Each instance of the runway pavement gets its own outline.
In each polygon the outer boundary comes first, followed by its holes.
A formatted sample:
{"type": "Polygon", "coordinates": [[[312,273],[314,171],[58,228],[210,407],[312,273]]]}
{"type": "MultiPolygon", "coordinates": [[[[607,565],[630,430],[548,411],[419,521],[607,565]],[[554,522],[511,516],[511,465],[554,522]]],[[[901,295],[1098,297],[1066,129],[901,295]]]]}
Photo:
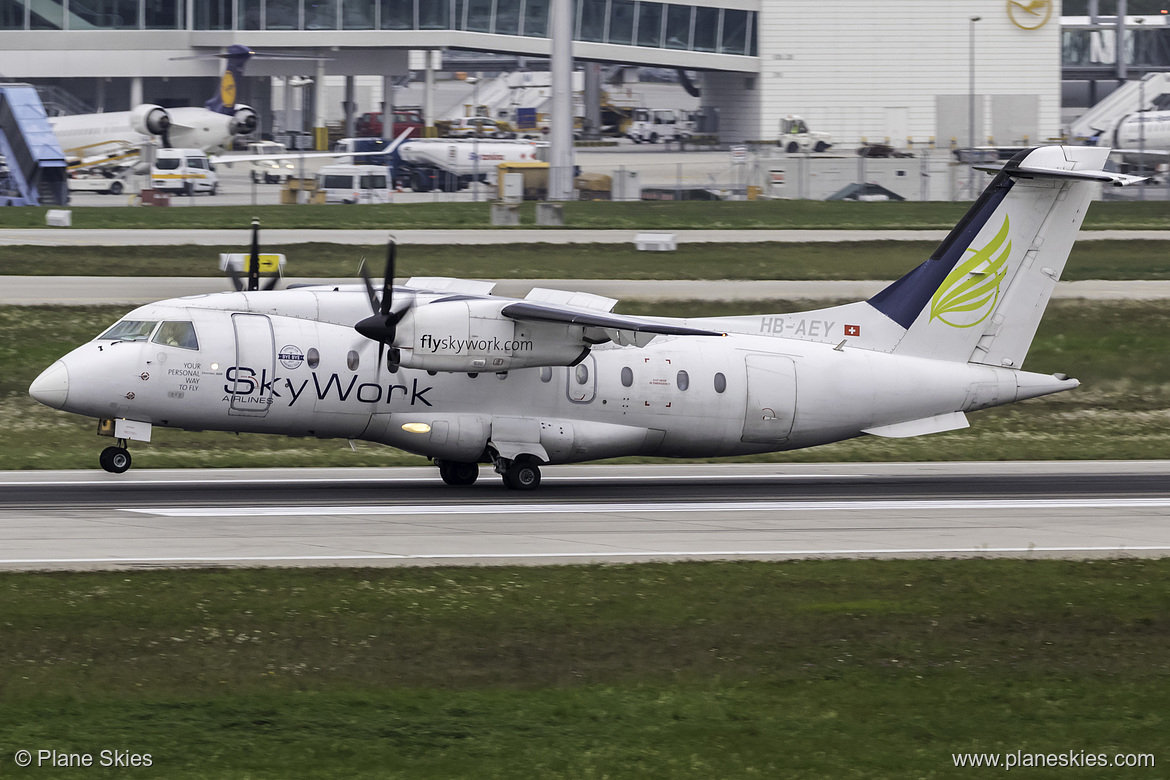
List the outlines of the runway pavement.
{"type": "Polygon", "coordinates": [[[135,471],[117,477],[100,472],[0,472],[0,569],[79,569],[177,566],[521,564],[701,559],[779,559],[801,557],[1036,557],[1165,556],[1170,551],[1170,462],[929,464],[752,464],[550,467],[538,492],[508,492],[488,469],[470,489],[443,486],[434,469],[135,471]]]}
{"type": "MultiPolygon", "coordinates": [[[[678,243],[832,242],[889,241],[942,241],[948,230],[651,230],[525,229],[491,229],[485,225],[485,229],[431,230],[320,230],[264,229],[263,237],[264,246],[316,242],[350,245],[381,245],[392,232],[399,244],[459,245],[464,244],[484,245],[541,242],[558,244],[575,243],[633,243],[636,235],[645,232],[672,233],[678,243]]],[[[188,229],[154,230],[55,228],[0,229],[0,245],[65,246],[159,246],[188,244],[206,246],[249,246],[251,229],[242,220],[240,229],[188,229]]],[[[1077,241],[1112,240],[1170,240],[1170,230],[1088,230],[1078,233],[1077,241]]]]}
{"type": "MultiPolygon", "coordinates": [[[[767,280],[745,281],[721,280],[686,281],[676,280],[496,279],[495,295],[521,298],[533,287],[585,292],[618,299],[652,301],[689,300],[729,301],[774,300],[859,300],[871,297],[891,282],[864,280],[806,281],[767,280]]],[[[0,305],[139,305],[163,299],[229,290],[229,280],[219,277],[138,277],[0,276],[0,305]]],[[[1089,280],[1058,283],[1053,297],[1098,300],[1170,300],[1170,280],[1133,281],[1089,280]]],[[[361,279],[287,278],[285,284],[361,284],[361,279]]]]}

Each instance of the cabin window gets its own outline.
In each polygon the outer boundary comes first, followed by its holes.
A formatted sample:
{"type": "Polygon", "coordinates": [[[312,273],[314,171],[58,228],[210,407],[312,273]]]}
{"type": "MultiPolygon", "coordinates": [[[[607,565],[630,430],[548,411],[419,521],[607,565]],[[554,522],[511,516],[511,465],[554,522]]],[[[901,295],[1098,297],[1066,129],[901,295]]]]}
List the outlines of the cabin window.
{"type": "Polygon", "coordinates": [[[180,166],[180,158],[157,158],[154,164],[154,167],[160,170],[177,170],[180,166]]]}
{"type": "Polygon", "coordinates": [[[347,355],[347,365],[350,371],[355,371],[359,368],[360,360],[358,353],[352,349],[347,355]]]}
{"type": "Polygon", "coordinates": [[[726,389],[726,376],[722,373],[716,373],[714,376],[714,388],[716,392],[722,394],[726,389]]]}
{"type": "Polygon", "coordinates": [[[621,371],[621,384],[625,387],[631,387],[633,382],[633,373],[631,367],[623,367],[621,371]]]}
{"type": "Polygon", "coordinates": [[[577,384],[584,385],[588,382],[589,376],[589,371],[588,367],[583,363],[576,366],[574,375],[577,384]]]}
{"type": "Polygon", "coordinates": [[[187,349],[199,350],[198,342],[193,324],[189,321],[174,321],[172,322],[163,322],[151,340],[155,343],[187,349]]]}
{"type": "Polygon", "coordinates": [[[552,368],[549,366],[543,366],[540,370],[540,381],[543,383],[547,383],[551,381],[552,377],[552,368]]]}
{"type": "Polygon", "coordinates": [[[680,391],[686,391],[689,387],[689,374],[684,370],[680,370],[676,376],[676,382],[677,386],[680,391]]]}
{"type": "Polygon", "coordinates": [[[362,189],[387,189],[387,183],[386,176],[383,174],[371,174],[360,176],[360,185],[362,189]]]}
{"type": "Polygon", "coordinates": [[[320,358],[319,355],[319,351],[315,348],[311,348],[307,351],[306,358],[306,363],[310,369],[315,369],[318,367],[320,358]]]}
{"type": "Polygon", "coordinates": [[[147,340],[157,324],[157,321],[144,321],[124,320],[117,323],[102,335],[98,339],[107,340],[142,341],[147,340]]]}

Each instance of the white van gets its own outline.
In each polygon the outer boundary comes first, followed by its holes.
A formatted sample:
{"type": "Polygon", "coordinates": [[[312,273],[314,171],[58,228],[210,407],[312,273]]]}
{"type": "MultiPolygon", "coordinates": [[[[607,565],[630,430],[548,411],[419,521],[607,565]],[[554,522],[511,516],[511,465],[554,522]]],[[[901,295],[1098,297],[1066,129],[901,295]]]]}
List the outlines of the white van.
{"type": "Polygon", "coordinates": [[[268,155],[270,159],[252,160],[250,175],[253,183],[280,183],[295,175],[294,163],[290,158],[286,157],[287,149],[283,143],[268,141],[249,142],[247,149],[247,155],[268,155]]]}
{"type": "Polygon", "coordinates": [[[217,176],[207,156],[202,150],[194,148],[164,148],[156,150],[150,173],[151,189],[186,194],[206,192],[212,195],[217,194],[218,187],[217,176]]]}
{"type": "Polygon", "coordinates": [[[387,170],[384,166],[368,165],[336,164],[321,167],[317,175],[317,189],[325,193],[325,203],[390,203],[390,195],[387,170]]]}

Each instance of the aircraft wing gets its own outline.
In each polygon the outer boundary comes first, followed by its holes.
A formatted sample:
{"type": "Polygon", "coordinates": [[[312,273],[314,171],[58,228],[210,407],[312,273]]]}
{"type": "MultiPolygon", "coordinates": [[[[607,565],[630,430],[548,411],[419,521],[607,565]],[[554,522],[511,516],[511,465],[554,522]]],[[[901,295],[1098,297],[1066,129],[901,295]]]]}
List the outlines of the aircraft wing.
{"type": "Polygon", "coordinates": [[[406,129],[385,148],[377,151],[355,152],[348,151],[299,153],[286,151],[282,153],[243,155],[233,155],[229,154],[209,156],[211,163],[221,163],[229,165],[238,162],[247,162],[263,160],[295,160],[317,158],[358,157],[392,154],[397,148],[410,134],[414,130],[406,129]]]}
{"type": "Polygon", "coordinates": [[[565,323],[598,330],[597,341],[611,340],[621,345],[646,346],[656,335],[697,336],[725,336],[720,332],[672,325],[636,317],[525,302],[517,302],[506,306],[500,310],[501,314],[515,320],[565,323]]]}

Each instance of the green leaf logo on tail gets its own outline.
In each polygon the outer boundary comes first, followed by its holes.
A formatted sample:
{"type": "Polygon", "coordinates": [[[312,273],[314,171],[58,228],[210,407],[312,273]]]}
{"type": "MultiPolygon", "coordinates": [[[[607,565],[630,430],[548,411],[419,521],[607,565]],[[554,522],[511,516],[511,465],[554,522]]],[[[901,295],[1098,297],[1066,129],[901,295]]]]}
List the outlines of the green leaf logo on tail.
{"type": "Polygon", "coordinates": [[[1011,243],[1008,239],[1009,231],[1009,218],[1005,215],[1002,227],[993,239],[982,249],[967,248],[973,255],[958,264],[943,281],[931,300],[930,320],[938,319],[948,325],[958,328],[968,328],[979,324],[991,314],[1000,296],[1000,286],[1007,274],[1007,260],[1011,250],[1011,243]]]}

